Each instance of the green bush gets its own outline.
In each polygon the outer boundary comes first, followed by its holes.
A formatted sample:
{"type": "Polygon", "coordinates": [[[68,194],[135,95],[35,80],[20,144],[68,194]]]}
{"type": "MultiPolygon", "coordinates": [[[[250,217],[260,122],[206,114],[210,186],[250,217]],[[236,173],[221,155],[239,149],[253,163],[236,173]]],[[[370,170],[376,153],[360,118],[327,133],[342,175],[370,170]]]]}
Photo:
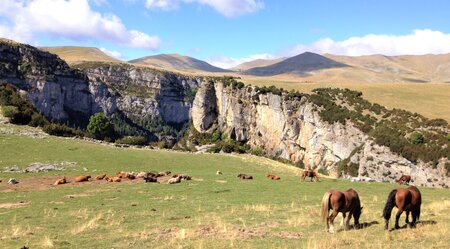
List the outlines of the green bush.
{"type": "Polygon", "coordinates": [[[56,136],[69,137],[79,136],[83,137],[84,135],[84,133],[82,131],[68,127],[68,126],[61,124],[48,124],[43,127],[43,131],[47,133],[48,134],[56,136]]]}
{"type": "Polygon", "coordinates": [[[325,175],[329,175],[329,173],[326,169],[322,168],[321,167],[318,171],[318,173],[325,175]]]}
{"type": "Polygon", "coordinates": [[[424,142],[424,137],[422,133],[417,132],[413,132],[410,137],[410,141],[414,144],[423,144],[424,142]]]}
{"type": "Polygon", "coordinates": [[[18,108],[14,106],[3,106],[2,108],[2,112],[3,116],[11,119],[15,117],[19,112],[18,108]]]}
{"type": "Polygon", "coordinates": [[[29,125],[35,127],[43,127],[49,123],[45,118],[45,117],[38,113],[34,113],[31,117],[31,121],[30,121],[29,125]]]}
{"type": "Polygon", "coordinates": [[[111,136],[112,130],[112,126],[105,114],[101,113],[96,113],[90,117],[89,123],[87,127],[87,130],[90,135],[94,138],[99,139],[104,139],[108,136],[111,136]]]}
{"type": "Polygon", "coordinates": [[[257,146],[259,147],[256,147],[251,150],[251,154],[258,156],[262,156],[264,155],[264,151],[261,147],[257,146]]]}
{"type": "Polygon", "coordinates": [[[138,145],[142,146],[147,144],[146,138],[145,137],[133,136],[126,136],[128,137],[124,137],[115,141],[115,143],[120,144],[134,145],[138,145]]]}

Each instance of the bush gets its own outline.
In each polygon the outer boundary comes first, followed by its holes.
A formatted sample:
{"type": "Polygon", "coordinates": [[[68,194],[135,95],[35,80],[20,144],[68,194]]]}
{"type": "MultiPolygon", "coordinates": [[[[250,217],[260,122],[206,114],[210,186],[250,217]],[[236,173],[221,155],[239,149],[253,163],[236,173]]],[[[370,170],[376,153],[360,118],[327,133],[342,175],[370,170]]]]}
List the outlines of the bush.
{"type": "Polygon", "coordinates": [[[257,146],[259,147],[256,147],[251,150],[251,154],[258,156],[262,156],[264,155],[264,151],[261,147],[257,146]]]}
{"type": "Polygon", "coordinates": [[[325,175],[329,175],[329,172],[324,168],[320,168],[318,171],[318,173],[325,175]]]}
{"type": "Polygon", "coordinates": [[[30,121],[29,125],[35,127],[43,127],[49,123],[45,118],[45,117],[38,113],[34,113],[31,117],[31,121],[30,121]]]}
{"type": "Polygon", "coordinates": [[[84,136],[84,133],[82,131],[74,129],[62,124],[48,124],[43,127],[43,131],[50,135],[67,137],[82,136],[80,137],[84,136]]]}
{"type": "Polygon", "coordinates": [[[115,141],[118,144],[137,145],[138,145],[142,146],[147,144],[147,141],[145,137],[135,136],[129,136],[122,138],[115,141]]]}
{"type": "Polygon", "coordinates": [[[18,108],[14,106],[3,106],[2,108],[2,112],[3,116],[11,119],[15,117],[14,116],[18,114],[19,112],[18,108]]]}
{"type": "Polygon", "coordinates": [[[97,139],[105,139],[106,137],[111,135],[112,131],[112,126],[109,121],[105,114],[101,113],[96,113],[90,117],[89,123],[87,127],[87,130],[89,134],[93,137],[97,139]]]}
{"type": "Polygon", "coordinates": [[[422,134],[418,132],[413,132],[410,137],[410,141],[414,144],[423,144],[424,142],[424,138],[423,134],[422,134]]]}

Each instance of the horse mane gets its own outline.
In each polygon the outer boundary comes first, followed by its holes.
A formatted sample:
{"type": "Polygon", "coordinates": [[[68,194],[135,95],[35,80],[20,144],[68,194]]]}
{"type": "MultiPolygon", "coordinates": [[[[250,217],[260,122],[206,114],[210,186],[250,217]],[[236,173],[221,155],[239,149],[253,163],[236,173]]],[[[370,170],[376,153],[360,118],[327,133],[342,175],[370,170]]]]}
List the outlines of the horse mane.
{"type": "Polygon", "coordinates": [[[328,216],[329,210],[329,199],[331,195],[331,192],[329,191],[327,191],[324,195],[322,199],[321,216],[322,220],[325,221],[328,216]]]}
{"type": "Polygon", "coordinates": [[[389,195],[385,206],[383,212],[383,216],[386,220],[390,219],[391,214],[393,207],[394,209],[395,203],[395,198],[397,191],[397,189],[395,189],[391,191],[389,195]]]}

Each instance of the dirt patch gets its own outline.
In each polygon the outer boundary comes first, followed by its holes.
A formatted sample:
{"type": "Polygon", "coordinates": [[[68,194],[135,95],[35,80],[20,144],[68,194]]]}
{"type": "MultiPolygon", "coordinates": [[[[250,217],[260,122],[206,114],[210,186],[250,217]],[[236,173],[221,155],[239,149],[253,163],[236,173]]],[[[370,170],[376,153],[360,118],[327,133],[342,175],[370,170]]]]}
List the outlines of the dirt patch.
{"type": "Polygon", "coordinates": [[[275,235],[278,237],[285,238],[299,238],[303,237],[303,233],[299,232],[281,231],[283,232],[279,232],[275,235]]]}
{"type": "Polygon", "coordinates": [[[253,237],[263,238],[265,237],[267,233],[265,229],[263,228],[239,228],[237,231],[237,235],[246,239],[253,237]]]}
{"type": "MultiPolygon", "coordinates": [[[[94,180],[86,182],[75,182],[73,179],[76,177],[67,177],[68,183],[60,185],[53,185],[54,182],[63,177],[62,175],[58,176],[46,176],[42,177],[20,178],[16,178],[19,183],[17,184],[11,185],[4,182],[0,183],[0,192],[29,191],[39,191],[51,189],[56,188],[69,187],[89,185],[108,184],[147,184],[141,179],[129,180],[125,179],[118,183],[114,182],[110,183],[104,180],[94,180]]],[[[91,191],[98,192],[103,190],[94,189],[96,190],[88,190],[91,191]]]]}
{"type": "Polygon", "coordinates": [[[22,208],[27,206],[32,202],[21,202],[17,203],[4,203],[0,204],[0,208],[9,209],[22,208]]]}
{"type": "Polygon", "coordinates": [[[216,180],[216,182],[221,183],[227,183],[227,181],[225,180],[216,180]]]}

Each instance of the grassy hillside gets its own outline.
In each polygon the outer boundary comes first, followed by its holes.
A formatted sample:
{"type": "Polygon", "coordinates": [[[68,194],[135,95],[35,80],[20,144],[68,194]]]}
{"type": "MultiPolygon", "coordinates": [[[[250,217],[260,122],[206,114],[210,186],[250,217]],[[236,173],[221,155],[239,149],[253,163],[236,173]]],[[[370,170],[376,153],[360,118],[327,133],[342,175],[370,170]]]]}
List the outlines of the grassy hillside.
{"type": "Polygon", "coordinates": [[[171,70],[189,72],[193,73],[198,72],[219,73],[230,72],[227,70],[213,66],[206,62],[190,57],[177,54],[158,54],[160,55],[149,56],[129,61],[130,63],[158,68],[166,70],[171,70]]]}
{"type": "MultiPolygon", "coordinates": [[[[3,124],[0,128],[0,168],[14,165],[24,167],[34,162],[55,162],[68,161],[78,163],[62,172],[34,173],[0,173],[0,179],[4,180],[0,185],[0,248],[18,248],[26,244],[33,248],[147,248],[151,247],[162,248],[184,247],[203,248],[255,247],[316,248],[388,248],[426,247],[449,248],[450,242],[446,239],[450,226],[450,190],[421,188],[423,199],[421,222],[416,229],[403,229],[385,233],[380,215],[389,191],[399,185],[380,183],[352,183],[347,181],[324,179],[319,183],[299,182],[298,169],[265,159],[248,156],[197,154],[152,150],[117,148],[85,141],[52,137],[38,138],[6,134],[6,131],[27,129],[3,124]],[[351,187],[359,192],[364,208],[360,221],[367,226],[361,230],[340,231],[336,235],[327,234],[319,218],[319,206],[323,193],[329,189],[346,189],[351,187]],[[145,183],[140,180],[117,183],[73,183],[56,187],[50,185],[57,176],[67,175],[71,180],[75,175],[108,173],[112,174],[120,170],[134,171],[147,170],[181,172],[194,176],[194,180],[174,185],[145,183]],[[236,178],[237,173],[251,173],[256,179],[249,181],[242,181],[236,178]],[[264,176],[269,172],[280,175],[282,181],[269,181],[264,176]],[[15,186],[6,185],[5,180],[15,176],[21,183],[15,186]],[[22,187],[33,182],[37,185],[32,189],[22,187]],[[214,173],[219,169],[225,174],[218,176],[214,173]]],[[[400,224],[404,224],[404,215],[400,224]]]]}
{"type": "Polygon", "coordinates": [[[450,122],[450,114],[449,110],[450,102],[450,84],[446,83],[427,83],[423,84],[413,83],[339,83],[328,83],[300,82],[293,80],[284,80],[269,78],[244,77],[241,79],[244,83],[261,86],[267,86],[274,85],[289,90],[293,89],[306,92],[310,92],[314,89],[323,87],[346,88],[363,92],[363,97],[371,102],[380,104],[390,108],[397,108],[419,113],[429,118],[443,118],[450,122]]]}
{"type": "Polygon", "coordinates": [[[88,47],[66,46],[57,46],[53,47],[39,47],[39,49],[58,55],[61,59],[65,60],[68,64],[75,64],[88,61],[113,62],[120,62],[120,60],[114,58],[108,55],[99,49],[94,47],[88,47]]]}

